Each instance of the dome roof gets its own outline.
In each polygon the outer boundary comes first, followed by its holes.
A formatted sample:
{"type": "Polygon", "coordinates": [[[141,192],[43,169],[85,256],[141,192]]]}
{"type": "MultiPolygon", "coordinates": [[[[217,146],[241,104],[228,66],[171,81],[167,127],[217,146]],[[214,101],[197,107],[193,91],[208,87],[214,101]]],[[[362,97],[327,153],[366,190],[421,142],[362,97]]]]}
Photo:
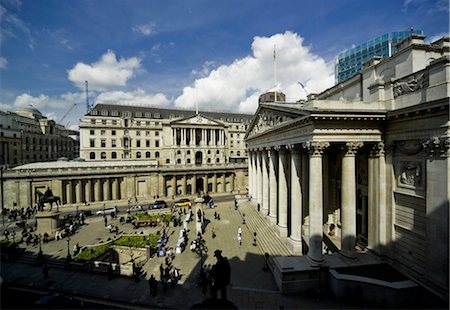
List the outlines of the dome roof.
{"type": "Polygon", "coordinates": [[[41,112],[30,104],[26,106],[20,107],[16,110],[16,113],[23,116],[32,117],[38,118],[43,116],[42,115],[41,112]]]}

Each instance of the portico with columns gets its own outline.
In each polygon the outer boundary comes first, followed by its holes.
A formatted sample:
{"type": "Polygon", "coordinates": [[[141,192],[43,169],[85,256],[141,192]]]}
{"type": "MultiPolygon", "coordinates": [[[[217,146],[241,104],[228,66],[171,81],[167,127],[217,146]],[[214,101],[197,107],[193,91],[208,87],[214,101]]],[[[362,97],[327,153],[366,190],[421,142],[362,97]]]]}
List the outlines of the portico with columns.
{"type": "Polygon", "coordinates": [[[352,117],[352,122],[338,122],[344,115],[329,115],[325,113],[318,115],[300,110],[293,110],[283,116],[283,111],[278,111],[280,117],[285,117],[286,126],[266,127],[260,119],[267,113],[275,114],[277,109],[276,104],[261,104],[247,138],[249,157],[249,194],[262,214],[286,242],[294,255],[306,254],[311,265],[318,266],[324,263],[323,254],[324,239],[323,235],[328,233],[331,225],[335,226],[334,232],[340,240],[335,245],[344,259],[350,260],[355,259],[356,240],[368,246],[368,233],[367,216],[368,194],[376,190],[369,187],[368,179],[380,174],[374,165],[368,166],[368,151],[382,141],[380,124],[385,117],[383,113],[375,111],[363,112],[357,116],[352,117]],[[326,129],[334,121],[333,131],[326,129]],[[363,160],[356,160],[360,154],[363,160]],[[293,122],[297,118],[302,121],[293,122]]]}

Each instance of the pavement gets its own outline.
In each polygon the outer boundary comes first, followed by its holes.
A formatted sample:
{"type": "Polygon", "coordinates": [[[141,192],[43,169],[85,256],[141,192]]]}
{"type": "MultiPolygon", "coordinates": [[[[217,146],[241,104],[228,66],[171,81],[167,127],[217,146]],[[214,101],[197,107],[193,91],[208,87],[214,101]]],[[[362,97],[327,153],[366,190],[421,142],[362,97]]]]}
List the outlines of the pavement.
{"type": "MultiPolygon", "coordinates": [[[[291,295],[284,295],[278,289],[270,271],[263,271],[265,260],[261,249],[253,244],[253,233],[244,225],[241,213],[234,208],[234,196],[221,198],[214,209],[204,209],[205,217],[211,221],[207,227],[204,237],[209,251],[201,257],[187,249],[182,253],[177,255],[173,262],[174,266],[181,269],[182,277],[175,288],[169,288],[164,294],[159,284],[157,296],[151,298],[147,279],[153,274],[159,280],[159,267],[164,259],[154,256],[143,267],[144,275],[138,283],[128,277],[116,277],[109,281],[106,274],[84,272],[55,268],[50,268],[48,279],[44,279],[41,266],[12,262],[1,262],[1,273],[4,283],[22,290],[32,290],[56,292],[63,292],[81,300],[90,301],[94,300],[104,305],[130,309],[151,308],[166,308],[185,309],[201,303],[209,298],[209,292],[204,296],[197,284],[200,267],[206,264],[215,264],[214,250],[221,249],[223,255],[228,257],[231,267],[231,284],[228,288],[228,300],[238,309],[295,309],[304,308],[309,309],[324,308],[331,309],[353,307],[335,300],[331,294],[324,292],[320,295],[307,293],[291,295]],[[237,231],[240,226],[243,232],[242,245],[237,242],[237,231]],[[220,214],[220,221],[214,218],[215,212],[220,214]],[[213,227],[216,233],[216,238],[211,237],[213,227]]],[[[87,217],[86,222],[69,240],[65,239],[42,244],[42,250],[45,255],[54,259],[65,260],[68,250],[72,254],[73,244],[77,243],[81,246],[105,242],[114,236],[105,227],[103,217],[87,217]]],[[[120,214],[113,220],[109,219],[109,223],[119,226],[121,233],[144,234],[155,231],[159,228],[143,228],[135,229],[129,224],[119,224],[120,214]]],[[[175,247],[180,227],[171,227],[169,231],[169,246],[175,247]]],[[[196,220],[189,223],[189,240],[196,238],[196,220]]],[[[37,255],[39,246],[28,246],[25,250],[28,255],[37,255]]],[[[274,234],[269,238],[277,238],[274,234]]],[[[281,240],[272,240],[273,243],[281,240]]]]}

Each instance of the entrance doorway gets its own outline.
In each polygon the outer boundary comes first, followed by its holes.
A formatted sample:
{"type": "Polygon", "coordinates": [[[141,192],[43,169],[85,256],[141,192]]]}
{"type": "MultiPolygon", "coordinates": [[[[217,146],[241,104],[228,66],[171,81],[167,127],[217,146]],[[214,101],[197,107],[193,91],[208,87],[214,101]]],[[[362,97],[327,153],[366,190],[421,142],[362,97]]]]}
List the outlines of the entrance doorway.
{"type": "Polygon", "coordinates": [[[203,191],[204,191],[204,184],[203,177],[202,179],[201,177],[196,179],[196,187],[197,193],[203,191]]]}

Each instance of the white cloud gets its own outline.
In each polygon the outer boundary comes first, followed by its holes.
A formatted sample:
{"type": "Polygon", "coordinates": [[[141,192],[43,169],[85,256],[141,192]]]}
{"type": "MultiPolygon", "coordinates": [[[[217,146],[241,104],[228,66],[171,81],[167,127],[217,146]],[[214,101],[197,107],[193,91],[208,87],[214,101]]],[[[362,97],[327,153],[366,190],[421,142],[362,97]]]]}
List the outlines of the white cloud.
{"type": "Polygon", "coordinates": [[[104,92],[98,95],[95,100],[95,103],[121,104],[129,105],[148,106],[165,106],[169,105],[171,101],[165,95],[161,93],[153,94],[147,94],[143,89],[139,89],[130,92],[114,91],[104,92]]]}
{"type": "Polygon", "coordinates": [[[70,70],[68,70],[68,79],[81,89],[84,89],[86,79],[89,83],[89,89],[103,91],[112,87],[125,86],[129,79],[136,75],[136,71],[141,67],[141,59],[136,57],[127,58],[129,59],[122,58],[118,61],[114,52],[109,49],[105,54],[101,56],[100,60],[92,64],[78,63],[70,70]]]}
{"type": "Polygon", "coordinates": [[[297,84],[300,80],[309,92],[319,92],[333,85],[334,83],[333,64],[328,64],[320,57],[311,53],[308,47],[303,46],[303,39],[298,34],[288,31],[281,34],[276,34],[270,37],[255,37],[252,44],[252,54],[241,59],[237,59],[229,65],[223,65],[211,71],[207,76],[197,79],[192,86],[185,87],[182,94],[175,101],[175,105],[180,108],[194,108],[197,101],[200,109],[215,109],[248,112],[254,112],[257,106],[257,100],[260,94],[274,87],[273,67],[273,55],[274,45],[276,45],[277,65],[277,81],[281,89],[286,95],[288,101],[294,101],[305,97],[305,91],[297,84]]]}
{"type": "Polygon", "coordinates": [[[8,62],[6,58],[2,57],[0,57],[0,69],[4,69],[7,68],[8,62]]]}
{"type": "Polygon", "coordinates": [[[156,34],[155,25],[154,23],[151,23],[147,24],[137,25],[132,28],[133,31],[136,32],[140,33],[145,36],[149,36],[155,34],[156,34]]]}
{"type": "Polygon", "coordinates": [[[57,109],[62,110],[71,108],[75,103],[78,104],[85,102],[85,97],[84,93],[80,92],[81,93],[66,93],[61,95],[57,97],[51,97],[47,95],[41,94],[37,96],[33,96],[25,93],[17,96],[13,104],[15,108],[20,107],[27,106],[31,105],[42,112],[43,110],[50,109],[57,109]]]}

